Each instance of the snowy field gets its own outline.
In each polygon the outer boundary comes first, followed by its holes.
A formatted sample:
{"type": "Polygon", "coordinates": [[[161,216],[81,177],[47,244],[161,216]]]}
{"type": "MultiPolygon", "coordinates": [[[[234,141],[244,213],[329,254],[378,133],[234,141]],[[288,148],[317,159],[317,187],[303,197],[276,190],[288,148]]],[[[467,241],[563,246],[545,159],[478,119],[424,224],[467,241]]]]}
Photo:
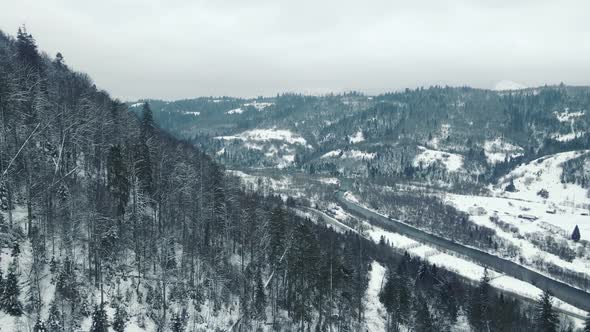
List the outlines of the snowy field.
{"type": "Polygon", "coordinates": [[[239,140],[243,141],[266,142],[275,140],[276,141],[283,141],[290,144],[298,144],[304,146],[308,146],[307,142],[304,138],[297,134],[289,130],[283,129],[269,128],[271,129],[256,129],[245,131],[239,134],[230,136],[219,136],[215,139],[228,140],[239,140]]]}
{"type": "Polygon", "coordinates": [[[420,166],[425,167],[429,166],[437,161],[442,163],[446,167],[447,171],[452,172],[458,171],[462,168],[463,164],[463,156],[457,154],[441,151],[428,149],[419,145],[421,152],[417,154],[413,161],[413,166],[416,167],[420,166]]]}
{"type": "Polygon", "coordinates": [[[493,140],[486,140],[484,143],[484,152],[488,163],[493,164],[504,161],[508,158],[515,158],[523,155],[523,148],[505,141],[500,138],[497,138],[493,140]]]}
{"type": "Polygon", "coordinates": [[[523,200],[548,204],[554,204],[564,207],[573,207],[574,204],[580,208],[584,204],[590,204],[589,191],[576,184],[567,184],[561,183],[560,177],[562,173],[562,163],[573,158],[588,154],[590,150],[584,150],[580,151],[573,151],[560,153],[540,158],[519,166],[501,179],[495,188],[495,194],[514,199],[523,200]],[[505,192],[502,190],[508,184],[511,179],[514,183],[516,192],[505,192]],[[548,198],[543,198],[538,193],[543,189],[548,192],[548,198]]]}
{"type": "Polygon", "coordinates": [[[376,153],[371,153],[358,150],[350,150],[344,151],[339,149],[337,150],[329,151],[320,157],[321,159],[330,158],[351,159],[364,160],[368,160],[376,158],[376,153]]]}

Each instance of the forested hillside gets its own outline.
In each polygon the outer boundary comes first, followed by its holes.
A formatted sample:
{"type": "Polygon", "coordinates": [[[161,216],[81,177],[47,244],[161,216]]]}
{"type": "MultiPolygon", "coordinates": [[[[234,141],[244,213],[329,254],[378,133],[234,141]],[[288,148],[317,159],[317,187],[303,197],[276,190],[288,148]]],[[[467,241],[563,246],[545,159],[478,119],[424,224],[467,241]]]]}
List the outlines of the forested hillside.
{"type": "Polygon", "coordinates": [[[39,51],[32,36],[20,28],[16,39],[0,33],[0,282],[1,331],[208,331],[212,330],[357,331],[366,329],[366,321],[385,318],[387,330],[410,329],[417,331],[477,330],[519,331],[536,324],[559,324],[549,302],[540,302],[539,312],[530,305],[491,290],[487,276],[476,286],[453,274],[394,250],[384,241],[377,245],[353,231],[342,233],[293,213],[293,200],[242,191],[240,182],[189,142],[180,141],[157,128],[150,106],[143,105],[139,116],[95,86],[89,76],[71,70],[62,54],[51,57],[39,51]],[[387,277],[370,284],[372,267],[379,265],[388,268],[387,277]],[[385,309],[372,318],[366,309],[378,305],[385,309]]]}
{"type": "MultiPolygon", "coordinates": [[[[227,98],[203,98],[170,102],[152,101],[158,121],[174,134],[191,139],[226,164],[238,167],[280,167],[348,177],[364,177],[392,183],[402,181],[418,181],[429,184],[461,187],[492,183],[519,163],[557,152],[590,148],[590,89],[586,87],[574,87],[559,85],[511,91],[482,90],[465,87],[430,87],[372,96],[355,93],[319,96],[309,96],[289,94],[268,98],[249,99],[227,98]],[[291,137],[297,137],[306,144],[294,144],[278,130],[289,131],[291,137]]],[[[140,110],[139,104],[131,109],[140,110]]],[[[579,182],[583,179],[566,179],[579,182]]]]}

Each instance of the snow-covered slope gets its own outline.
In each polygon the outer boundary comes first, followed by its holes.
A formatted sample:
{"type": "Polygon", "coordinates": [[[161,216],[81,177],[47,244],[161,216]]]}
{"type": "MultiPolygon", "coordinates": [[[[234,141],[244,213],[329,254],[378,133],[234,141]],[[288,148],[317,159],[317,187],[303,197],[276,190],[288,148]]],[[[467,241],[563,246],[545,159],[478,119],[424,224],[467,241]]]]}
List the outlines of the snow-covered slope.
{"type": "Polygon", "coordinates": [[[513,81],[507,80],[504,80],[497,82],[494,86],[493,90],[497,91],[501,91],[518,90],[524,89],[528,88],[524,85],[513,81]]]}
{"type": "Polygon", "coordinates": [[[375,261],[373,261],[371,265],[371,269],[369,273],[369,283],[365,298],[366,303],[365,322],[368,331],[386,331],[386,319],[387,313],[385,307],[379,300],[379,296],[382,286],[385,281],[385,268],[380,264],[375,261]]]}
{"type": "Polygon", "coordinates": [[[237,135],[227,136],[220,136],[216,139],[229,140],[256,141],[258,142],[263,141],[273,141],[271,140],[284,141],[290,144],[299,144],[304,146],[308,144],[305,139],[299,135],[288,130],[284,129],[268,128],[270,129],[255,129],[246,131],[241,133],[237,135]]]}
{"type": "Polygon", "coordinates": [[[523,148],[519,146],[510,143],[500,138],[497,138],[493,140],[488,140],[484,142],[484,151],[487,161],[491,164],[495,164],[499,162],[503,162],[507,158],[514,158],[523,155],[523,148]]]}
{"type": "Polygon", "coordinates": [[[460,170],[463,166],[463,156],[457,154],[441,151],[428,149],[424,147],[420,146],[418,148],[422,151],[413,159],[413,165],[416,167],[422,165],[422,167],[426,167],[438,161],[442,163],[449,172],[455,172],[460,170]]]}
{"type": "Polygon", "coordinates": [[[507,197],[517,199],[540,202],[551,202],[555,204],[570,207],[574,205],[589,204],[590,200],[587,195],[589,191],[581,187],[580,185],[561,182],[562,169],[561,164],[566,161],[584,154],[588,154],[590,150],[565,152],[543,157],[519,166],[508,174],[500,179],[498,183],[498,190],[505,188],[511,180],[513,181],[516,191],[503,193],[507,197]],[[538,192],[545,190],[549,193],[547,198],[540,196],[538,192]]]}

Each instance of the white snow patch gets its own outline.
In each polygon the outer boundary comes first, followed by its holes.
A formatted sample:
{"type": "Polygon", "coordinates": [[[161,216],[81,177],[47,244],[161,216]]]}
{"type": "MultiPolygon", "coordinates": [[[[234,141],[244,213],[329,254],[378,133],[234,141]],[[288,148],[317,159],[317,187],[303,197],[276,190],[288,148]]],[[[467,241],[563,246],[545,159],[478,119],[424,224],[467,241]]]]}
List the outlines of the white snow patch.
{"type": "Polygon", "coordinates": [[[528,88],[524,85],[513,81],[507,80],[503,80],[501,81],[496,83],[493,89],[493,90],[498,91],[503,91],[520,90],[528,88]]]}
{"type": "Polygon", "coordinates": [[[459,170],[463,167],[463,156],[458,154],[435,150],[431,150],[421,146],[417,147],[422,151],[413,159],[413,164],[416,168],[420,165],[424,166],[428,166],[438,161],[444,164],[445,168],[450,172],[455,172],[459,170]]]}
{"type": "Polygon", "coordinates": [[[336,158],[341,156],[342,152],[342,150],[338,149],[339,150],[334,150],[326,153],[320,157],[321,159],[328,158],[336,158]]]}
{"type": "Polygon", "coordinates": [[[500,138],[497,138],[493,140],[486,140],[484,143],[484,151],[486,158],[490,164],[495,164],[499,162],[503,162],[507,157],[514,158],[518,157],[523,155],[523,148],[519,146],[509,143],[505,141],[500,138]]]}
{"type": "Polygon", "coordinates": [[[320,157],[321,159],[330,158],[354,159],[364,160],[368,160],[376,158],[376,153],[371,153],[363,151],[357,150],[353,150],[343,151],[339,149],[328,152],[320,157]]]}
{"type": "Polygon", "coordinates": [[[229,136],[222,136],[216,137],[216,139],[227,140],[257,141],[264,141],[279,140],[284,141],[290,144],[299,144],[307,147],[307,143],[305,139],[297,134],[294,133],[289,130],[283,129],[269,128],[271,129],[255,129],[246,131],[241,133],[237,135],[229,136]]]}
{"type": "Polygon", "coordinates": [[[360,129],[358,132],[356,132],[354,136],[350,137],[350,141],[353,145],[354,144],[361,142],[365,140],[363,133],[360,129]]]}
{"type": "Polygon", "coordinates": [[[226,114],[231,114],[229,115],[236,114],[240,114],[244,112],[245,111],[241,108],[235,108],[237,109],[232,109],[226,112],[226,114]]]}
{"type": "Polygon", "coordinates": [[[554,114],[560,123],[561,122],[568,122],[573,120],[576,118],[581,117],[586,113],[583,111],[573,112],[569,112],[569,108],[567,108],[561,113],[554,112],[554,114]]]}
{"type": "Polygon", "coordinates": [[[332,185],[339,185],[340,183],[339,179],[330,177],[326,178],[319,178],[318,181],[325,184],[332,185]]]}
{"type": "Polygon", "coordinates": [[[570,132],[572,133],[565,134],[555,133],[551,135],[551,138],[558,141],[563,142],[567,142],[575,139],[583,135],[583,133],[581,132],[570,132]]]}
{"type": "Polygon", "coordinates": [[[570,206],[574,204],[590,203],[590,199],[586,196],[587,190],[576,184],[566,183],[561,183],[560,177],[563,171],[561,164],[566,161],[588,153],[590,150],[582,150],[565,152],[539,158],[528,163],[521,165],[499,180],[498,186],[503,189],[509,182],[512,178],[517,192],[512,193],[508,192],[504,193],[506,197],[538,202],[544,202],[546,201],[561,205],[570,206]],[[537,194],[542,189],[548,190],[549,196],[546,200],[537,194]]]}
{"type": "Polygon", "coordinates": [[[344,193],[344,198],[347,200],[356,204],[360,204],[360,200],[352,193],[348,191],[344,193]]]}
{"type": "Polygon", "coordinates": [[[243,104],[243,106],[251,106],[255,108],[256,108],[257,111],[261,111],[270,106],[274,105],[274,103],[268,102],[257,102],[256,101],[252,102],[243,104]]]}
{"type": "Polygon", "coordinates": [[[196,116],[199,116],[201,113],[197,111],[186,111],[188,112],[184,112],[184,114],[196,116]]]}
{"type": "Polygon", "coordinates": [[[371,264],[371,270],[369,274],[369,282],[365,297],[366,306],[365,317],[365,323],[368,331],[386,331],[386,321],[387,313],[385,307],[379,300],[379,294],[385,282],[385,268],[374,260],[371,264]]]}

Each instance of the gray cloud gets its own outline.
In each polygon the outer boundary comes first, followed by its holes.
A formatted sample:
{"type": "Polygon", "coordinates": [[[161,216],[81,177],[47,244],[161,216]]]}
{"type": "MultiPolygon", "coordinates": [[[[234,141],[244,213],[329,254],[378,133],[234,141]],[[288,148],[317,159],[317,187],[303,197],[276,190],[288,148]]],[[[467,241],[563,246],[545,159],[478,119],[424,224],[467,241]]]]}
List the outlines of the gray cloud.
{"type": "Polygon", "coordinates": [[[172,99],[208,95],[256,96],[288,91],[319,93],[330,91],[358,90],[373,93],[434,84],[467,85],[486,88],[503,79],[510,79],[530,86],[563,82],[578,85],[590,85],[590,26],[587,16],[590,11],[589,1],[503,0],[492,1],[456,0],[443,1],[433,0],[402,1],[394,0],[357,1],[342,0],[312,1],[253,0],[207,1],[175,0],[81,1],[71,0],[21,0],[3,4],[0,13],[0,29],[12,33],[24,22],[37,40],[41,48],[51,54],[61,51],[70,66],[90,74],[99,86],[124,99],[146,97],[172,99]]]}

